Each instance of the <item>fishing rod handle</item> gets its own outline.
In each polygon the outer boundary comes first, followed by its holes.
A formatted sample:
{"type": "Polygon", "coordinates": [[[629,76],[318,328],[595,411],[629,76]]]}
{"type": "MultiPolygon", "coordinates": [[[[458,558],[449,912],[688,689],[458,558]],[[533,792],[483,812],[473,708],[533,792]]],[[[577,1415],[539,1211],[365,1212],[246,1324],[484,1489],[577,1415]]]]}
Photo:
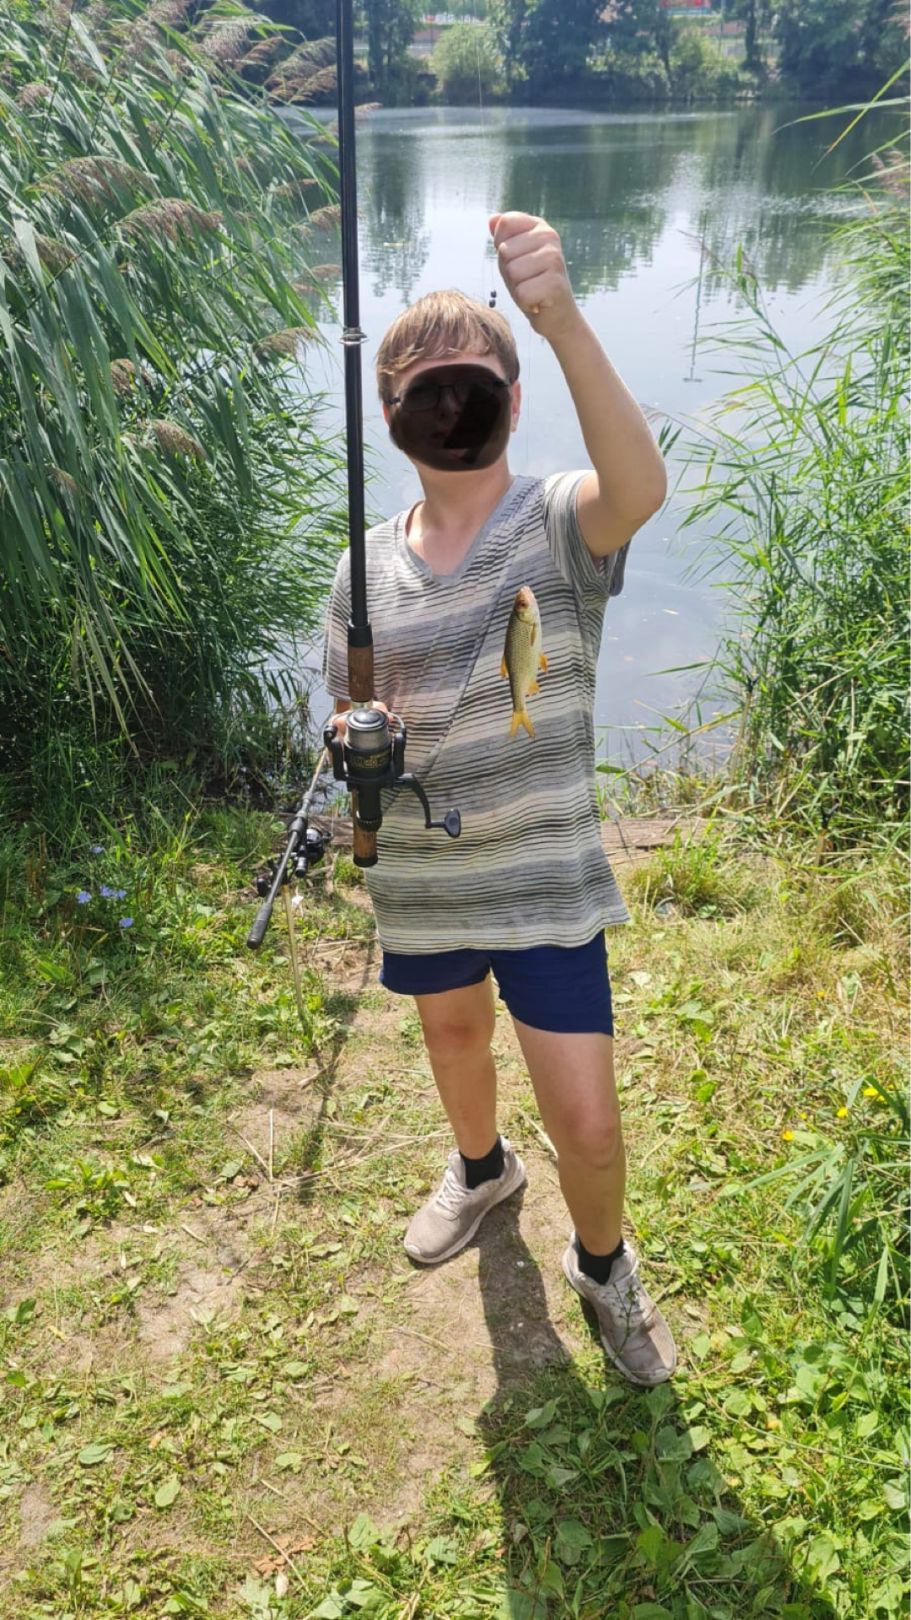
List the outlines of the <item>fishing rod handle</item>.
{"type": "Polygon", "coordinates": [[[351,797],[353,817],[353,862],[358,867],[371,867],[377,864],[377,837],[375,832],[366,830],[359,824],[357,806],[357,792],[352,792],[351,797]]]}
{"type": "Polygon", "coordinates": [[[274,900],[271,895],[263,903],[258,912],[247,938],[246,944],[249,949],[258,949],[261,944],[270,921],[273,907],[274,900]]]}
{"type": "Polygon", "coordinates": [[[275,870],[270,890],[258,912],[247,938],[247,948],[258,949],[262,942],[271,917],[273,906],[285,880],[285,874],[291,858],[294,853],[298,837],[299,822],[296,818],[284,852],[275,870]]]}

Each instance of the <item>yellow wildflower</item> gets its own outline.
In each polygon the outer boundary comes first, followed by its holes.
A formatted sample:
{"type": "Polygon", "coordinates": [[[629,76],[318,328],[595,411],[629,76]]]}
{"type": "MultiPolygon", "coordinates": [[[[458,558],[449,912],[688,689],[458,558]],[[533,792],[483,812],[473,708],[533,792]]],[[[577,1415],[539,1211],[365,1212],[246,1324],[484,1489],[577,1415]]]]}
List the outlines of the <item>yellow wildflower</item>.
{"type": "Polygon", "coordinates": [[[836,1118],[842,1119],[848,1117],[849,1110],[846,1106],[842,1106],[837,1111],[836,1118]]]}
{"type": "Polygon", "coordinates": [[[868,1098],[878,1098],[881,1094],[875,1086],[868,1086],[863,1089],[863,1095],[868,1098]]]}
{"type": "Polygon", "coordinates": [[[790,1130],[784,1130],[781,1134],[783,1140],[788,1142],[794,1140],[794,1132],[790,1130]]]}

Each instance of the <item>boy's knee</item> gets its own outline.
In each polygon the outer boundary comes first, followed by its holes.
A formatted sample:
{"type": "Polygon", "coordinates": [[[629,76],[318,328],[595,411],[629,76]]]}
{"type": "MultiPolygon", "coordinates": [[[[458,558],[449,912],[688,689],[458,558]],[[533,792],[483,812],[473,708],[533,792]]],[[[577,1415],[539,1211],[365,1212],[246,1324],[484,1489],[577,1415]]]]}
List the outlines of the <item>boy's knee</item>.
{"type": "Polygon", "coordinates": [[[494,1029],[494,1014],[488,1014],[474,1018],[444,1017],[437,1020],[430,1018],[424,1020],[424,1039],[429,1053],[433,1056],[438,1055],[442,1058],[468,1058],[484,1051],[489,1047],[494,1029]]]}
{"type": "Polygon", "coordinates": [[[581,1116],[568,1122],[561,1145],[562,1151],[592,1171],[605,1171],[615,1168],[623,1152],[622,1122],[619,1110],[611,1109],[594,1119],[590,1116],[581,1116]]]}

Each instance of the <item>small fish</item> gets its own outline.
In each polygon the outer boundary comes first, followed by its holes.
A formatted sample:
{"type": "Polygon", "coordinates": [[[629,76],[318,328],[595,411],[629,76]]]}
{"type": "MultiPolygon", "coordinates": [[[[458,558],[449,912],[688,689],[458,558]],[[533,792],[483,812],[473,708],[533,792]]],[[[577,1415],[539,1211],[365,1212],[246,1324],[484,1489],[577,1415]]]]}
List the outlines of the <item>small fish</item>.
{"type": "Polygon", "coordinates": [[[541,649],[541,621],[537,603],[531,588],[523,585],[517,592],[509,620],[500,675],[509,679],[513,708],[510,736],[515,736],[522,725],[532,738],[535,732],[526,708],[526,698],[539,692],[537,673],[547,669],[547,660],[541,649]]]}

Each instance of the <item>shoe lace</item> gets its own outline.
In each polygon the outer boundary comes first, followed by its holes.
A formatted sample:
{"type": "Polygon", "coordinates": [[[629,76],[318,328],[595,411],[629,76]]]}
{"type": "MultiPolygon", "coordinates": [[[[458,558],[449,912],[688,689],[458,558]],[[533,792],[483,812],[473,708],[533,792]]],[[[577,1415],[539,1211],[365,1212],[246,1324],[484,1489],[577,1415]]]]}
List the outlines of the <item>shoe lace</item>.
{"type": "Polygon", "coordinates": [[[649,1327],[654,1318],[655,1310],[653,1303],[646,1294],[640,1283],[637,1270],[633,1269],[621,1283],[613,1283],[609,1280],[606,1289],[610,1291],[626,1321],[628,1330],[649,1327]]]}
{"type": "Polygon", "coordinates": [[[461,1209],[467,1191],[449,1165],[445,1173],[441,1187],[436,1199],[437,1206],[445,1212],[455,1214],[461,1209]]]}

